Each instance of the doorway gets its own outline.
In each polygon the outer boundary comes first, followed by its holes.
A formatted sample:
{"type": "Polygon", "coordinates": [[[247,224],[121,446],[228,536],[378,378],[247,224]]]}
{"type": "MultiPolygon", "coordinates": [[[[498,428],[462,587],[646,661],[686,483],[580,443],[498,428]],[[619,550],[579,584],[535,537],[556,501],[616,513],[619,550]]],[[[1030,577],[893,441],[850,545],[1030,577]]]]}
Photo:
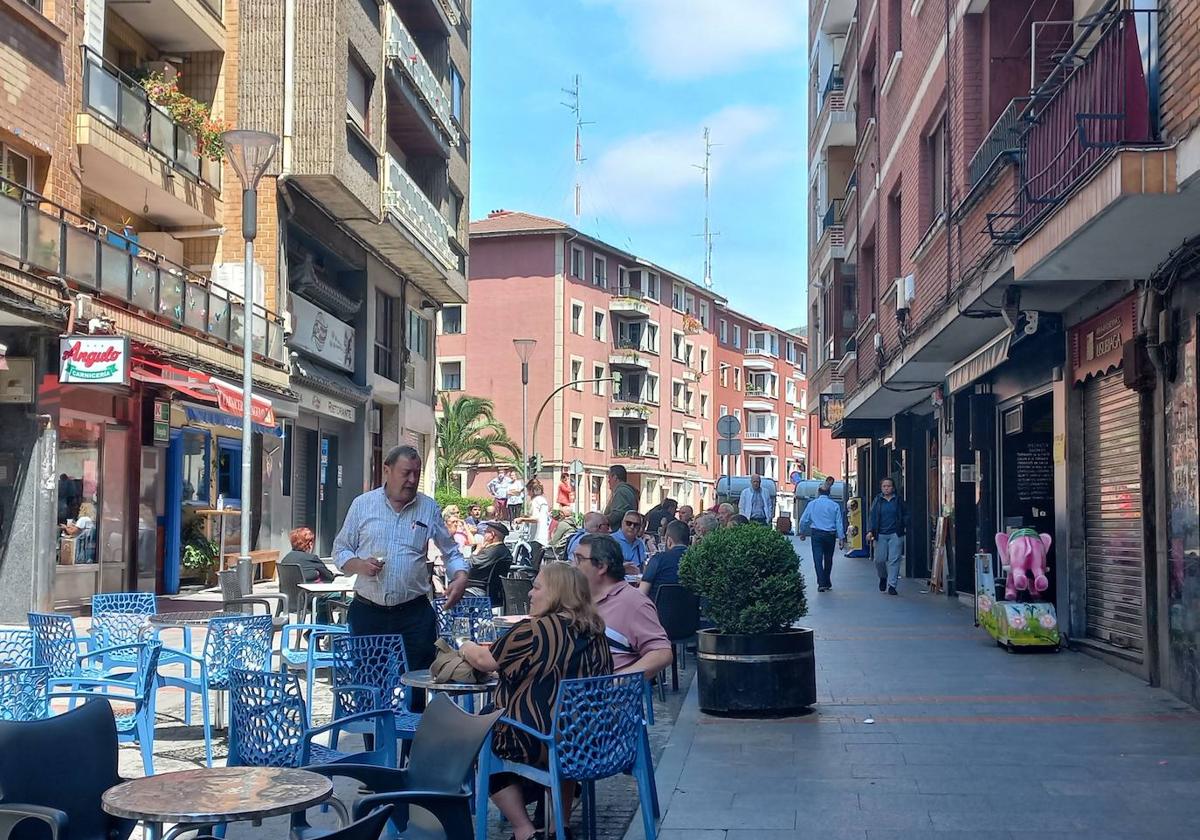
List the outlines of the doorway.
{"type": "MultiPolygon", "coordinates": [[[[1001,457],[1000,474],[1000,530],[1009,533],[1021,528],[1031,528],[1040,533],[1055,534],[1054,512],[1055,508],[1053,453],[1053,396],[1049,393],[1000,405],[998,414],[1001,457]]],[[[1053,543],[1047,555],[1050,585],[1044,597],[1053,603],[1055,591],[1055,575],[1054,548],[1053,543]]]]}

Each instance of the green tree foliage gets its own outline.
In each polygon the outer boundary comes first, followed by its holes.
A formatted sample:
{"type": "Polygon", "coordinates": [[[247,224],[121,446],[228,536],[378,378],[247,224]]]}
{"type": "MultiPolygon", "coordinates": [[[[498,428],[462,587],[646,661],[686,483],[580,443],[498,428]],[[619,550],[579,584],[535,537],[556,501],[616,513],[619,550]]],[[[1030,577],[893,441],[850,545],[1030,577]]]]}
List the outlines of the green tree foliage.
{"type": "Polygon", "coordinates": [[[490,399],[465,395],[457,397],[452,403],[444,393],[440,399],[440,411],[436,423],[436,487],[450,488],[454,472],[469,464],[492,464],[513,461],[520,463],[522,455],[519,445],[510,438],[504,425],[494,417],[494,403],[490,399]]]}

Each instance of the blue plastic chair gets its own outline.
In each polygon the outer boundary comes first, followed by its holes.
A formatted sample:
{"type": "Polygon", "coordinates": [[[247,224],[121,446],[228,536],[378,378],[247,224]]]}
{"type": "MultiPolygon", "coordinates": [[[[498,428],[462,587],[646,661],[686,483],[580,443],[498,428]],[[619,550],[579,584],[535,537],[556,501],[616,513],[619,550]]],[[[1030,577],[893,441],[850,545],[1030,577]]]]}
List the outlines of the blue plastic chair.
{"type": "Polygon", "coordinates": [[[489,778],[496,773],[514,773],[551,789],[557,837],[566,838],[560,786],[565,781],[579,781],[583,788],[584,824],[595,838],[595,780],[631,772],[637,782],[646,838],[652,840],[656,837],[654,798],[651,761],[645,734],[643,677],[641,673],[566,680],[559,685],[550,732],[544,733],[504,716],[499,723],[527,733],[546,745],[549,758],[547,770],[501,759],[494,754],[490,738],[480,757],[476,795],[476,837],[486,839],[489,778]]]}
{"type": "MultiPolygon", "coordinates": [[[[90,642],[90,638],[77,636],[72,617],[66,614],[29,612],[28,623],[34,636],[34,665],[49,667],[51,678],[64,678],[76,675],[80,657],[90,642]]],[[[100,676],[98,671],[94,676],[100,676]]]]}
{"type": "Polygon", "coordinates": [[[209,705],[209,692],[213,690],[225,692],[229,690],[231,669],[237,668],[254,671],[262,671],[269,668],[274,627],[270,616],[233,615],[212,618],[209,623],[202,657],[183,651],[171,651],[174,655],[198,665],[198,676],[194,679],[187,675],[180,677],[159,674],[157,681],[160,687],[181,688],[185,694],[185,709],[190,710],[194,695],[200,695],[207,765],[212,766],[211,728],[212,722],[209,705]]]}
{"type": "Polygon", "coordinates": [[[233,668],[230,675],[231,722],[227,766],[260,766],[296,768],[311,764],[330,764],[343,763],[395,767],[397,756],[395,728],[391,709],[362,712],[317,728],[308,727],[309,713],[301,693],[298,676],[290,673],[262,672],[233,668]],[[315,738],[326,733],[335,738],[351,724],[374,719],[375,749],[366,752],[348,753],[316,743],[315,738]]]}
{"type": "Polygon", "coordinates": [[[333,669],[333,652],[320,650],[319,641],[322,637],[331,638],[349,634],[348,626],[305,623],[285,625],[282,631],[280,643],[280,672],[285,673],[302,670],[305,674],[305,685],[309,716],[305,722],[311,727],[311,707],[316,674],[320,669],[333,669]]]}
{"type": "Polygon", "coordinates": [[[437,598],[433,601],[437,618],[437,631],[439,636],[452,644],[455,642],[455,620],[464,618],[469,620],[471,640],[476,640],[479,622],[493,619],[492,604],[489,597],[465,596],[449,612],[445,610],[445,598],[437,598]]]}
{"type": "MultiPolygon", "coordinates": [[[[395,634],[367,636],[342,635],[333,638],[333,720],[362,712],[388,708],[394,712],[397,736],[406,740],[412,739],[421,720],[421,714],[411,710],[411,696],[400,677],[409,669],[402,635],[395,634]]],[[[346,731],[366,732],[366,723],[348,727],[346,731]]],[[[336,740],[331,744],[336,748],[336,740]]]]}
{"type": "Polygon", "coordinates": [[[154,633],[148,618],[157,612],[156,595],[146,592],[99,593],[92,597],[92,620],[90,634],[92,641],[92,649],[107,648],[117,648],[116,652],[100,661],[103,667],[109,667],[118,662],[126,664],[131,660],[122,658],[130,655],[126,646],[145,641],[154,633]]]}
{"type": "Polygon", "coordinates": [[[32,630],[20,629],[0,629],[0,668],[28,668],[34,666],[34,642],[35,638],[32,630]]]}
{"type": "Polygon", "coordinates": [[[23,721],[40,720],[49,716],[48,688],[50,679],[48,667],[0,668],[0,721],[23,721]]]}
{"type": "Polygon", "coordinates": [[[138,742],[146,775],[154,775],[153,753],[155,713],[154,694],[157,672],[162,646],[157,640],[95,650],[83,655],[81,661],[97,660],[129,661],[136,667],[132,678],[127,680],[98,677],[76,676],[51,680],[51,701],[61,698],[70,698],[74,700],[104,698],[115,704],[114,713],[119,743],[138,742]]]}

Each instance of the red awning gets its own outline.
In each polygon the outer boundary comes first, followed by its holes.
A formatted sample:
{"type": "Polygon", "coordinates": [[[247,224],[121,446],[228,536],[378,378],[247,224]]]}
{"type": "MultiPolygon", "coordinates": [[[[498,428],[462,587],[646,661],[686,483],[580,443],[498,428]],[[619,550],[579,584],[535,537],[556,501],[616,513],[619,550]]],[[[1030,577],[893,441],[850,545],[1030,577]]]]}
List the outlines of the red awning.
{"type": "MultiPolygon", "coordinates": [[[[216,388],[218,406],[221,410],[234,415],[241,416],[243,411],[244,399],[244,393],[241,388],[213,377],[209,377],[210,384],[216,388]]],[[[269,399],[258,394],[252,394],[251,417],[253,422],[266,426],[276,426],[276,420],[272,403],[269,399]]]]}
{"type": "Polygon", "coordinates": [[[170,388],[192,399],[213,404],[217,404],[217,392],[205,375],[145,360],[135,359],[135,365],[130,373],[132,379],[148,384],[170,388]]]}

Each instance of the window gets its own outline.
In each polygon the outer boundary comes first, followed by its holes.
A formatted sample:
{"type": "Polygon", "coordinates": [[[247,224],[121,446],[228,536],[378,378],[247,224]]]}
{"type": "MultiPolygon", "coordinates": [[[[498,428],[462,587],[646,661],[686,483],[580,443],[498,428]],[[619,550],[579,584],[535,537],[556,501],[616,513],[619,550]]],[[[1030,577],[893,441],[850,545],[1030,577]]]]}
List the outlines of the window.
{"type": "Polygon", "coordinates": [[[690,368],[692,367],[692,361],[694,353],[694,344],[688,340],[684,345],[683,363],[690,368]]]}
{"type": "Polygon", "coordinates": [[[573,416],[570,419],[570,446],[574,448],[581,448],[581,433],[583,417],[573,416]]]}
{"type": "Polygon", "coordinates": [[[604,421],[598,420],[593,420],[593,449],[597,451],[604,451],[604,439],[605,425],[604,421]]]}
{"type": "Polygon", "coordinates": [[[676,410],[684,410],[686,406],[685,399],[685,386],[683,382],[678,380],[673,380],[672,385],[672,408],[676,410]]]}
{"type": "Polygon", "coordinates": [[[374,80],[370,72],[352,51],[348,59],[347,85],[347,117],[363,134],[370,134],[370,104],[374,80]]]}
{"type": "Polygon", "coordinates": [[[699,319],[702,325],[707,329],[711,328],[709,305],[707,301],[701,301],[699,305],[699,319]]]}
{"type": "Polygon", "coordinates": [[[593,285],[603,288],[607,286],[607,259],[602,255],[597,254],[593,256],[593,260],[592,281],[593,285]]]}
{"type": "Polygon", "coordinates": [[[788,379],[786,383],[786,396],[787,402],[793,405],[797,403],[797,396],[798,390],[796,381],[792,379],[788,379]]]}
{"type": "Polygon", "coordinates": [[[720,370],[720,383],[722,387],[728,387],[728,382],[729,366],[725,365],[721,365],[720,370]]]}
{"type": "Polygon", "coordinates": [[[736,324],[733,327],[733,347],[740,349],[741,347],[741,326],[736,324]]]}
{"type": "Polygon", "coordinates": [[[673,330],[672,335],[672,358],[676,361],[684,362],[684,353],[685,343],[684,334],[673,330]]]}
{"type": "Polygon", "coordinates": [[[582,371],[583,369],[583,359],[572,358],[570,364],[570,379],[573,384],[572,389],[578,392],[582,392],[583,388],[580,381],[583,377],[582,371]]]}
{"type": "Polygon", "coordinates": [[[623,266],[618,266],[618,274],[617,293],[620,295],[633,295],[634,291],[631,287],[629,281],[627,268],[623,266]]]}
{"type": "Polygon", "coordinates": [[[700,413],[701,417],[707,419],[710,415],[710,396],[706,393],[702,393],[700,397],[700,413]]]}
{"type": "Polygon", "coordinates": [[[693,293],[689,292],[685,292],[684,299],[684,311],[690,313],[695,312],[695,297],[693,293]]]}
{"type": "Polygon", "coordinates": [[[672,459],[678,461],[685,461],[686,451],[685,435],[681,432],[676,431],[672,433],[672,459]]]}
{"type": "Polygon", "coordinates": [[[808,361],[807,354],[801,353],[798,359],[798,367],[801,374],[803,375],[807,374],[808,361]]]}
{"type": "Polygon", "coordinates": [[[734,386],[735,390],[741,390],[741,368],[737,367],[733,367],[733,376],[734,386]]]}
{"type": "Polygon", "coordinates": [[[442,391],[458,391],[463,389],[462,365],[461,361],[447,362],[440,362],[441,373],[440,378],[440,386],[442,391]]]}
{"type": "Polygon", "coordinates": [[[242,454],[240,442],[230,438],[218,437],[217,483],[218,495],[223,497],[227,503],[231,503],[235,507],[240,507],[241,495],[241,474],[242,454]]]}
{"type": "Polygon", "coordinates": [[[577,335],[583,335],[583,330],[582,321],[584,310],[584,304],[573,302],[571,305],[571,332],[577,335]]]}
{"type": "MultiPolygon", "coordinates": [[[[605,376],[605,366],[602,364],[595,364],[593,367],[593,379],[600,380],[605,376]]],[[[598,396],[605,396],[605,381],[596,381],[594,384],[594,393],[598,396]]]]}
{"type": "Polygon", "coordinates": [[[695,438],[690,435],[685,435],[685,461],[689,463],[694,463],[695,438]]]}
{"type": "Polygon", "coordinates": [[[646,391],[645,396],[652,404],[659,404],[659,376],[651,373],[647,374],[646,385],[646,391]]]}
{"type": "Polygon", "coordinates": [[[462,305],[449,305],[443,307],[440,314],[441,334],[449,335],[454,334],[462,334],[463,330],[463,309],[462,305]]]}
{"type": "Polygon", "coordinates": [[[607,341],[605,325],[606,325],[606,313],[602,310],[594,309],[594,331],[594,339],[598,341],[607,341]]]}
{"type": "MultiPolygon", "coordinates": [[[[32,159],[4,144],[0,143],[0,176],[27,190],[32,190],[34,169],[32,159]]],[[[0,193],[11,194],[16,192],[16,189],[5,184],[0,193]]]]}
{"type": "Polygon", "coordinates": [[[797,440],[797,424],[794,418],[790,417],[786,419],[786,440],[790,443],[795,443],[797,440]]]}
{"type": "Polygon", "coordinates": [[[945,141],[944,120],[940,118],[933,131],[926,139],[927,150],[929,198],[930,212],[925,224],[930,226],[944,211],[945,169],[945,141]]]}
{"type": "Polygon", "coordinates": [[[411,353],[415,354],[423,359],[429,359],[429,321],[418,314],[415,310],[408,309],[407,347],[411,353]]]}
{"type": "Polygon", "coordinates": [[[396,351],[399,342],[397,334],[398,324],[396,314],[399,308],[399,303],[397,299],[376,290],[375,328],[374,343],[374,370],[376,374],[384,377],[391,381],[396,381],[399,361],[396,351]]]}
{"type": "Polygon", "coordinates": [[[719,319],[719,341],[724,344],[728,344],[728,322],[724,319],[719,319]]]}
{"type": "Polygon", "coordinates": [[[672,308],[678,311],[684,311],[685,302],[684,301],[684,288],[682,284],[673,284],[672,304],[672,308]]]}
{"type": "Polygon", "coordinates": [[[580,280],[584,279],[585,254],[583,248],[572,245],[571,252],[571,275],[580,280]]]}
{"type": "Polygon", "coordinates": [[[465,120],[463,112],[465,93],[465,81],[455,65],[451,61],[450,65],[451,111],[453,117],[461,126],[465,120]]]}
{"type": "MultiPolygon", "coordinates": [[[[890,287],[894,279],[901,276],[902,250],[901,244],[903,203],[901,191],[898,190],[888,198],[887,221],[888,241],[886,275],[880,283],[880,287],[890,287]]],[[[882,291],[879,297],[884,297],[882,291]]]]}
{"type": "Polygon", "coordinates": [[[700,463],[703,467],[709,465],[709,440],[700,440],[700,463]]]}
{"type": "Polygon", "coordinates": [[[904,15],[903,6],[903,0],[888,0],[888,55],[893,54],[902,50],[902,23],[904,15]]]}
{"type": "Polygon", "coordinates": [[[649,323],[646,326],[646,339],[644,349],[649,352],[659,354],[659,328],[657,324],[649,323]]]}
{"type": "Polygon", "coordinates": [[[725,405],[720,405],[718,409],[719,413],[718,412],[718,417],[723,417],[728,415],[728,407],[725,405]]]}
{"type": "Polygon", "coordinates": [[[659,281],[659,277],[656,273],[648,272],[646,275],[646,296],[656,302],[660,301],[659,281]]]}
{"type": "Polygon", "coordinates": [[[646,432],[646,452],[650,455],[658,455],[658,450],[657,442],[658,436],[658,429],[654,427],[647,427],[646,432]]]}
{"type": "Polygon", "coordinates": [[[699,353],[699,371],[702,375],[709,371],[709,349],[701,347],[699,353]]]}

